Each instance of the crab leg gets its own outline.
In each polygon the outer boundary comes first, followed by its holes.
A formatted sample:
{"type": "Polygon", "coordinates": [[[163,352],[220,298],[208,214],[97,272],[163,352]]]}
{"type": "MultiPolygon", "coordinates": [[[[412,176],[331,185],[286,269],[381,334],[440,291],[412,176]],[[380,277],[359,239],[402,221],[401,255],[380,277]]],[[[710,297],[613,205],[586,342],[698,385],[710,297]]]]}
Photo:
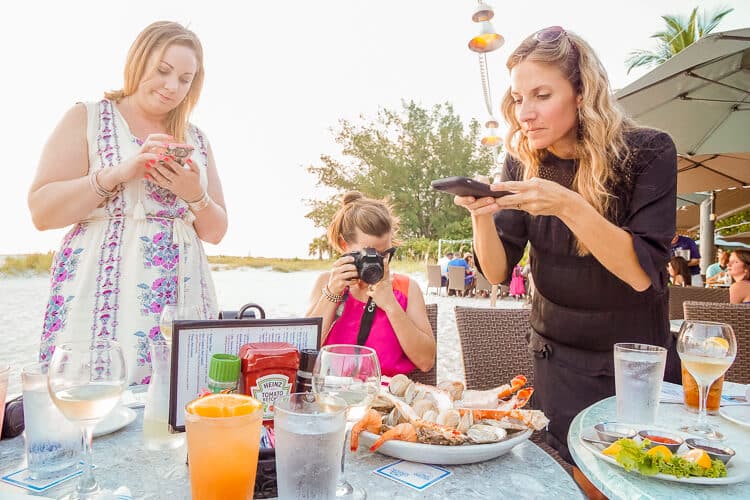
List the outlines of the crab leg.
{"type": "Polygon", "coordinates": [[[511,380],[510,384],[506,384],[498,388],[498,393],[497,395],[498,399],[503,399],[518,391],[522,387],[527,383],[527,378],[523,375],[518,375],[511,380]]]}
{"type": "Polygon", "coordinates": [[[520,390],[509,400],[499,404],[497,409],[502,410],[508,410],[521,408],[525,406],[528,402],[530,398],[534,391],[533,387],[529,387],[520,390]]]}

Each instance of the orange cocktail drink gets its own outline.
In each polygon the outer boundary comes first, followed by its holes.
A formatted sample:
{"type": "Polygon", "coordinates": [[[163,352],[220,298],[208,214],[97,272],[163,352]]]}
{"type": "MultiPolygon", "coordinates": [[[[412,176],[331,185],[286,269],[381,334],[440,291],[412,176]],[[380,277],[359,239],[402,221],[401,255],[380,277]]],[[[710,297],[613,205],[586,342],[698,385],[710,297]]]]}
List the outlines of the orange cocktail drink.
{"type": "Polygon", "coordinates": [[[194,400],[186,406],[186,428],[192,498],[196,500],[217,499],[252,499],[259,453],[261,421],[263,412],[263,405],[252,397],[236,394],[213,394],[194,400]]]}

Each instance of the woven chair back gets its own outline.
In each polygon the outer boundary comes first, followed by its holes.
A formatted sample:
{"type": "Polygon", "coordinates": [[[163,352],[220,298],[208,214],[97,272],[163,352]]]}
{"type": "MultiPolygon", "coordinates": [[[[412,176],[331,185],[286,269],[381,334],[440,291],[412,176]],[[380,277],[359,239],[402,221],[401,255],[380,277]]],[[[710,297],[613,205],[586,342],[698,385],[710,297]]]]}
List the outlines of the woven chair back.
{"type": "Polygon", "coordinates": [[[456,323],[461,345],[467,388],[480,390],[492,388],[507,383],[519,373],[527,377],[529,386],[533,385],[533,367],[532,356],[529,352],[527,337],[530,331],[530,309],[511,309],[477,308],[455,306],[456,323]]]}
{"type": "MultiPolygon", "coordinates": [[[[432,385],[437,385],[437,358],[431,370],[424,372],[418,369],[415,370],[408,375],[411,380],[425,384],[432,385]]],[[[434,334],[437,342],[438,334],[437,322],[438,314],[438,304],[426,304],[428,319],[434,334]]],[[[439,271],[439,265],[438,267],[438,273],[439,271]]]]}
{"type": "Polygon", "coordinates": [[[725,380],[745,384],[750,384],[750,305],[740,304],[728,304],[707,302],[685,301],[684,306],[685,319],[690,320],[709,321],[725,323],[732,326],[736,338],[737,348],[737,354],[734,362],[725,375],[725,380]]]}
{"type": "Polygon", "coordinates": [[[709,288],[686,286],[688,287],[668,286],[669,296],[669,320],[680,319],[684,319],[683,304],[686,301],[729,303],[729,292],[728,288],[709,288]]]}

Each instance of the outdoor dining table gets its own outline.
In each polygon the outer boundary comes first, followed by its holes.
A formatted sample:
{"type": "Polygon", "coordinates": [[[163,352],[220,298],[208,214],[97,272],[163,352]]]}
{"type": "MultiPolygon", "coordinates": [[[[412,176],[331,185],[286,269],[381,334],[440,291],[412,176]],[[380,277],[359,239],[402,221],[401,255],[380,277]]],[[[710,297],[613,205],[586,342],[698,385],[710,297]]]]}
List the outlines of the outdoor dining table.
{"type": "MultiPolygon", "coordinates": [[[[622,468],[603,461],[582,444],[580,436],[583,431],[599,422],[616,421],[616,397],[610,397],[593,404],[579,413],[571,423],[568,436],[568,446],[577,466],[586,477],[603,493],[611,499],[652,499],[679,498],[683,500],[693,499],[750,498],[750,480],[728,485],[700,485],[686,484],[647,477],[634,472],[627,472],[622,468]]],[[[709,423],[720,428],[726,437],[725,443],[736,451],[738,455],[733,459],[750,462],[750,428],[733,423],[720,416],[708,416],[709,423]]],[[[655,427],[676,430],[684,425],[694,423],[698,415],[689,411],[680,403],[660,403],[655,427]]],[[[725,382],[725,391],[740,384],[725,382]]]]}
{"type": "MultiPolygon", "coordinates": [[[[363,445],[357,453],[347,452],[346,463],[347,479],[365,489],[369,499],[420,498],[563,498],[567,499],[584,498],[581,491],[573,480],[553,458],[529,440],[516,446],[508,453],[495,459],[475,464],[442,466],[453,474],[421,492],[416,491],[373,473],[373,471],[397,460],[379,453],[371,453],[363,445]]],[[[169,451],[151,451],[144,449],[142,442],[142,409],[137,409],[137,418],[128,426],[118,431],[94,439],[93,456],[96,477],[102,486],[111,489],[123,486],[128,488],[132,498],[156,499],[161,498],[172,500],[191,498],[185,445],[169,451]]],[[[25,461],[23,436],[0,442],[0,477],[24,467],[25,461]]],[[[57,498],[74,490],[77,477],[37,495],[45,497],[57,498]]],[[[35,495],[20,488],[0,482],[0,498],[4,498],[11,493],[35,495]]]]}

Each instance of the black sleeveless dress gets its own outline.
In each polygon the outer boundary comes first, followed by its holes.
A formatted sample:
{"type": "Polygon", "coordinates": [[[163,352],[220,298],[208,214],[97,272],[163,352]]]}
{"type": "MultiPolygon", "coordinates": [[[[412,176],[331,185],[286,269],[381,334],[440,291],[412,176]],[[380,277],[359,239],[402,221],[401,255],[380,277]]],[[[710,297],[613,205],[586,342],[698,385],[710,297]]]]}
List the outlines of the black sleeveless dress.
{"type": "MultiPolygon", "coordinates": [[[[584,408],[615,393],[614,377],[613,344],[620,342],[637,342],[669,347],[666,380],[679,381],[679,364],[668,322],[667,263],[670,257],[670,242],[675,232],[676,174],[676,150],[668,134],[648,129],[636,129],[625,136],[631,151],[629,157],[614,168],[617,176],[608,189],[618,197],[607,215],[608,220],[630,233],[640,265],[651,279],[651,287],[639,293],[606,269],[591,255],[581,257],[577,254],[576,239],[566,225],[555,216],[533,216],[520,210],[504,210],[495,214],[495,224],[507,256],[507,269],[511,269],[520,259],[528,241],[531,245],[531,269],[536,289],[532,304],[530,348],[534,356],[535,405],[544,411],[550,422],[547,441],[572,463],[567,447],[567,433],[571,420],[584,408]]],[[[564,160],[549,154],[538,175],[571,189],[577,166],[575,160],[564,160]]],[[[507,155],[503,171],[503,180],[523,180],[521,163],[507,155]]]]}

